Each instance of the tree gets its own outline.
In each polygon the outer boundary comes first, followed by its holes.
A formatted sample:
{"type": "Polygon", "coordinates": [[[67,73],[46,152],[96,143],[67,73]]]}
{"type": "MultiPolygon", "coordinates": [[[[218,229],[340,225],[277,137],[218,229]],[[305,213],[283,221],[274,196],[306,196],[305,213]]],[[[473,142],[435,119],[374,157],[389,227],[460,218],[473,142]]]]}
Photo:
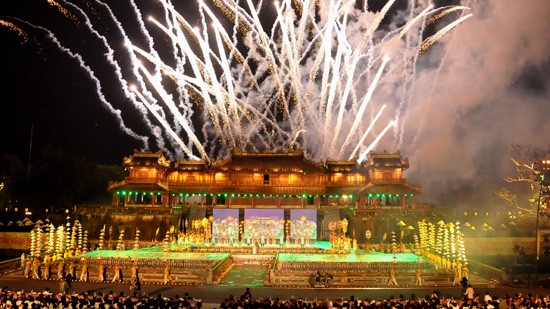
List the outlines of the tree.
{"type": "Polygon", "coordinates": [[[524,184],[528,185],[513,190],[507,187],[495,192],[495,194],[512,206],[528,213],[536,213],[536,209],[540,206],[545,207],[543,199],[539,202],[542,204],[538,206],[539,200],[540,177],[535,177],[536,172],[534,162],[544,159],[550,159],[550,146],[546,149],[522,145],[511,145],[510,158],[514,166],[515,174],[504,178],[508,184],[524,184]],[[521,206],[523,203],[517,201],[523,199],[518,198],[518,191],[525,191],[525,187],[530,188],[531,192],[521,194],[531,197],[526,199],[529,203],[530,207],[521,206]]]}

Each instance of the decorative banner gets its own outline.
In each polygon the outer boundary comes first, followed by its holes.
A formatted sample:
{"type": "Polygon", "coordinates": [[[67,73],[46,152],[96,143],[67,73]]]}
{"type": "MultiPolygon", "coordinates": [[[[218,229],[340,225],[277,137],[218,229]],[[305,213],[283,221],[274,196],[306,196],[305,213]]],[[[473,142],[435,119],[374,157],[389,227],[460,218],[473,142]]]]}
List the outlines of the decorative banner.
{"type": "Polygon", "coordinates": [[[12,249],[29,250],[31,243],[31,238],[29,232],[0,232],[0,249],[12,249]]]}

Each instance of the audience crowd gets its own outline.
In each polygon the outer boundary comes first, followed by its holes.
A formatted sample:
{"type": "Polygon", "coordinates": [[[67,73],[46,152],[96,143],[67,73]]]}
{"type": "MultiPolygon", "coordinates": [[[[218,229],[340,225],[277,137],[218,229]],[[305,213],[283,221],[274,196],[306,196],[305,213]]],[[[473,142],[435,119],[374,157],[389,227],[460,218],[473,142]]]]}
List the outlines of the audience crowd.
{"type": "Polygon", "coordinates": [[[37,292],[11,291],[4,287],[0,293],[0,309],[32,309],[36,308],[59,309],[65,308],[72,309],[83,309],[87,308],[104,309],[115,308],[119,309],[128,308],[186,308],[201,309],[202,305],[201,301],[187,295],[170,298],[164,297],[160,294],[156,297],[152,297],[140,295],[125,295],[123,291],[118,294],[112,292],[106,293],[99,292],[95,293],[90,291],[78,293],[51,293],[49,289],[41,292],[37,292]]]}
{"type": "MultiPolygon", "coordinates": [[[[310,300],[292,297],[285,300],[277,298],[253,298],[249,288],[239,297],[229,296],[220,304],[215,306],[221,309],[338,309],[397,308],[451,308],[455,309],[472,308],[550,308],[550,298],[546,297],[518,293],[513,296],[496,297],[487,292],[483,295],[475,294],[471,295],[465,292],[463,299],[446,298],[437,291],[423,297],[417,297],[413,295],[408,299],[401,295],[394,297],[371,299],[366,298],[362,299],[351,296],[347,299],[323,300],[310,300]]],[[[54,309],[60,309],[64,308],[77,309],[93,308],[98,309],[125,309],[154,308],[167,309],[171,308],[202,309],[202,301],[186,294],[182,297],[176,296],[171,298],[160,295],[153,297],[141,295],[125,295],[123,291],[118,294],[112,292],[106,293],[97,292],[65,293],[53,293],[48,289],[40,292],[11,291],[4,287],[0,292],[0,309],[8,308],[27,309],[41,308],[54,309]]]]}

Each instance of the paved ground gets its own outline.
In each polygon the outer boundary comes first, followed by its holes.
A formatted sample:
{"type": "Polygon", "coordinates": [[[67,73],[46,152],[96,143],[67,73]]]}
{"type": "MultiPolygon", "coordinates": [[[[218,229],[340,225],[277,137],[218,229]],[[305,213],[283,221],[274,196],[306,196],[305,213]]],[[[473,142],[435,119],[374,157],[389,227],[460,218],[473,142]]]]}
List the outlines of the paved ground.
{"type": "MultiPolygon", "coordinates": [[[[202,299],[205,304],[205,309],[210,309],[215,307],[229,295],[240,296],[244,291],[246,286],[250,286],[254,298],[272,298],[279,297],[283,299],[294,297],[310,300],[316,299],[335,299],[340,298],[347,299],[352,295],[361,298],[385,298],[402,295],[406,298],[410,298],[413,294],[417,297],[422,297],[430,294],[435,290],[439,290],[444,297],[460,297],[462,292],[460,287],[401,287],[345,288],[282,288],[258,286],[258,282],[252,280],[250,284],[244,284],[240,281],[245,278],[249,279],[264,274],[258,274],[259,269],[250,268],[232,274],[218,285],[186,286],[157,285],[143,284],[143,292],[152,296],[161,295],[171,297],[177,295],[182,296],[186,291],[195,298],[202,299]]],[[[0,287],[7,287],[12,290],[41,291],[48,287],[54,292],[59,292],[59,281],[34,280],[22,278],[20,270],[0,276],[0,287]]],[[[102,292],[107,293],[111,291],[118,293],[122,291],[129,295],[129,283],[97,283],[73,282],[73,287],[77,292],[84,291],[102,292]]],[[[483,294],[487,291],[496,296],[501,296],[518,292],[545,295],[550,294],[550,289],[535,289],[501,286],[490,288],[473,285],[477,293],[483,294]]]]}

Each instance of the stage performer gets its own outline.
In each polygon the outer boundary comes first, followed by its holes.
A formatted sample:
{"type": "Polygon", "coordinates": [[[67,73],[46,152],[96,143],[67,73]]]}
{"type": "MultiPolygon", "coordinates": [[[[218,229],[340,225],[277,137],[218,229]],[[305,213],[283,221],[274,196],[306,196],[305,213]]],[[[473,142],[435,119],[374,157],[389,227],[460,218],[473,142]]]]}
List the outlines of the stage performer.
{"type": "Polygon", "coordinates": [[[453,285],[459,285],[462,277],[461,273],[462,271],[462,264],[459,262],[455,263],[453,263],[453,268],[454,274],[453,285]]]}
{"type": "Polygon", "coordinates": [[[170,283],[173,280],[170,273],[170,265],[167,263],[164,269],[164,284],[170,283]]]}
{"type": "Polygon", "coordinates": [[[25,253],[22,253],[21,258],[21,266],[22,274],[25,275],[25,268],[27,259],[26,258],[25,253]]]}
{"type": "Polygon", "coordinates": [[[139,297],[141,294],[141,284],[138,271],[136,267],[136,271],[135,276],[136,277],[132,276],[131,281],[131,285],[130,289],[133,290],[134,290],[134,297],[139,297]]]}
{"type": "Polygon", "coordinates": [[[120,268],[118,263],[115,264],[113,279],[112,278],[111,282],[122,282],[122,272],[120,268]]]}
{"type": "Polygon", "coordinates": [[[58,279],[62,280],[65,279],[65,266],[64,261],[62,258],[59,262],[57,269],[57,275],[58,279]]]}
{"type": "Polygon", "coordinates": [[[467,261],[462,268],[462,277],[465,277],[468,281],[469,279],[469,271],[467,267],[467,261]]]}
{"type": "Polygon", "coordinates": [[[415,285],[418,286],[422,286],[422,281],[421,272],[420,268],[417,268],[415,276],[415,285]]]}
{"type": "Polygon", "coordinates": [[[321,274],[318,270],[315,275],[315,284],[316,286],[320,286],[321,278],[321,274]]]}
{"type": "Polygon", "coordinates": [[[30,258],[27,258],[25,262],[24,274],[25,278],[29,278],[32,266],[32,262],[30,258]]]}
{"type": "Polygon", "coordinates": [[[49,255],[45,255],[44,258],[44,276],[43,276],[46,280],[50,279],[51,273],[51,256],[49,255]]]}
{"type": "Polygon", "coordinates": [[[104,265],[102,264],[100,264],[98,270],[98,281],[101,282],[105,281],[105,274],[106,270],[104,265]]]}
{"type": "Polygon", "coordinates": [[[137,264],[135,261],[132,265],[131,270],[131,278],[137,277],[137,271],[138,273],[137,264]]]}
{"type": "Polygon", "coordinates": [[[74,261],[71,260],[69,264],[69,268],[68,271],[70,275],[71,273],[72,278],[76,278],[76,266],[74,262],[74,261]]]}
{"type": "Polygon", "coordinates": [[[324,277],[325,281],[324,283],[325,287],[330,288],[332,284],[333,279],[334,279],[332,275],[327,272],[326,271],[324,277]]]}
{"type": "Polygon", "coordinates": [[[86,282],[87,282],[89,278],[89,274],[88,270],[87,261],[84,259],[83,258],[82,263],[80,276],[80,280],[86,282]]]}
{"type": "Polygon", "coordinates": [[[311,288],[314,288],[315,286],[315,277],[316,277],[314,273],[311,273],[309,277],[309,280],[308,281],[311,288]]]}
{"type": "Polygon", "coordinates": [[[258,242],[256,242],[253,247],[253,254],[258,254],[260,250],[260,243],[258,242]]]}
{"type": "Polygon", "coordinates": [[[388,286],[399,286],[396,280],[396,272],[394,266],[392,265],[389,272],[388,286]]]}
{"type": "Polygon", "coordinates": [[[40,273],[39,275],[40,269],[40,262],[38,258],[36,258],[33,260],[32,269],[32,278],[35,279],[40,279],[40,273]]]}
{"type": "Polygon", "coordinates": [[[71,274],[72,273],[68,273],[65,278],[66,284],[67,282],[66,293],[70,292],[69,291],[69,290],[73,290],[72,286],[71,284],[74,278],[71,274]]]}

